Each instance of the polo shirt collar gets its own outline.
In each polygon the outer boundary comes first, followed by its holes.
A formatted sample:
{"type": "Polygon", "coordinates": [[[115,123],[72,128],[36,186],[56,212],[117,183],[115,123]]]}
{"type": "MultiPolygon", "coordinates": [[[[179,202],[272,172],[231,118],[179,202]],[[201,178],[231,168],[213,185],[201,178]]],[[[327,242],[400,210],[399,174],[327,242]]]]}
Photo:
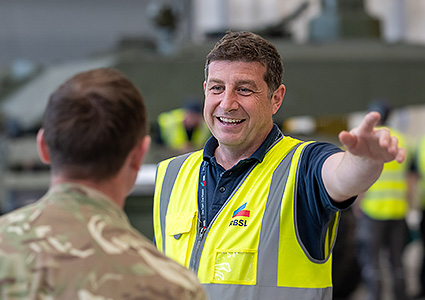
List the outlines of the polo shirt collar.
{"type": "MultiPolygon", "coordinates": [[[[263,160],[267,152],[277,141],[283,137],[283,134],[276,124],[274,124],[272,129],[264,141],[261,145],[247,160],[257,160],[260,164],[263,160]]],[[[203,155],[203,159],[209,163],[214,156],[215,149],[218,147],[218,140],[213,136],[209,138],[209,139],[205,145],[203,155]]]]}

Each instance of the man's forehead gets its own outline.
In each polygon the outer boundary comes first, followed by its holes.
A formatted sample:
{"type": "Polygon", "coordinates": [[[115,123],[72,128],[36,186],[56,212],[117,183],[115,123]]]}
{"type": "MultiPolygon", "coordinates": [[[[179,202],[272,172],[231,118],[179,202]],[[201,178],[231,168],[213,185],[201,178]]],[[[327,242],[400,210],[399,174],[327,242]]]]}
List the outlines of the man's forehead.
{"type": "Polygon", "coordinates": [[[210,64],[208,79],[208,83],[218,83],[226,81],[230,81],[236,83],[244,84],[248,84],[259,83],[258,81],[264,81],[264,75],[266,71],[265,67],[261,63],[257,62],[231,61],[215,61],[210,64]]]}
{"type": "Polygon", "coordinates": [[[262,63],[258,61],[254,61],[236,60],[214,60],[209,63],[209,68],[219,66],[226,65],[228,64],[234,66],[242,66],[240,67],[246,66],[250,68],[254,67],[257,68],[262,68],[266,69],[266,66],[262,63]]]}

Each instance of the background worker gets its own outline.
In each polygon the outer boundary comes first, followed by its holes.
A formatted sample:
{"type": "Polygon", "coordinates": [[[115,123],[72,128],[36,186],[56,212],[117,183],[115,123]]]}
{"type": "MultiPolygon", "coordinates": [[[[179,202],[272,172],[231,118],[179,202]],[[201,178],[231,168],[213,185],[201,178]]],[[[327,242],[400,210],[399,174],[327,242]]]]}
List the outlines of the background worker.
{"type": "Polygon", "coordinates": [[[0,218],[0,294],[2,299],[181,299],[206,299],[201,286],[193,273],[158,252],[151,243],[131,226],[123,210],[125,200],[133,186],[143,159],[150,144],[148,133],[146,110],[142,97],[134,85],[119,72],[112,69],[97,69],[78,74],[66,81],[51,95],[44,115],[43,126],[37,136],[37,145],[42,162],[51,163],[51,186],[46,195],[35,203],[16,210],[0,218]]]}
{"type": "Polygon", "coordinates": [[[175,152],[182,153],[201,149],[206,141],[211,135],[209,130],[203,119],[202,112],[202,102],[195,99],[189,99],[185,102],[184,107],[161,113],[158,117],[158,130],[157,139],[158,143],[166,146],[175,152]]]}
{"type": "MultiPolygon", "coordinates": [[[[407,158],[403,163],[399,164],[395,160],[386,164],[378,180],[363,194],[359,196],[359,205],[362,213],[358,219],[357,225],[359,244],[359,260],[361,264],[363,281],[366,288],[366,300],[377,300],[382,299],[382,279],[383,275],[380,267],[383,251],[387,250],[391,272],[392,285],[392,293],[395,300],[407,300],[405,278],[405,270],[403,264],[403,254],[409,238],[409,232],[406,219],[409,210],[408,195],[408,178],[409,166],[407,158]]],[[[370,104],[369,111],[377,111],[382,115],[378,126],[386,126],[394,137],[396,136],[401,147],[407,148],[407,142],[405,136],[400,132],[386,125],[392,110],[389,104],[384,100],[377,100],[370,104]]]]}
{"type": "MultiPolygon", "coordinates": [[[[414,157],[411,167],[410,171],[411,179],[413,182],[412,186],[415,186],[415,192],[417,192],[418,207],[420,211],[421,217],[419,229],[421,237],[422,249],[425,249],[425,135],[419,138],[414,157]]],[[[425,299],[425,250],[422,250],[422,257],[421,257],[418,280],[419,291],[415,295],[412,299],[425,299]]]]}
{"type": "Polygon", "coordinates": [[[369,113],[359,126],[348,132],[342,131],[338,136],[346,151],[327,143],[304,142],[284,135],[273,122],[273,115],[280,109],[286,89],[282,82],[283,68],[280,55],[271,43],[259,36],[249,32],[227,32],[206,57],[204,91],[205,95],[204,118],[213,135],[207,142],[203,150],[164,161],[158,165],[154,202],[154,228],[157,247],[167,255],[195,271],[212,299],[332,299],[331,256],[340,210],[349,207],[360,192],[364,192],[379,176],[385,163],[395,159],[399,162],[404,161],[405,151],[398,147],[396,138],[391,137],[387,129],[374,129],[380,117],[376,112],[369,113]]]}

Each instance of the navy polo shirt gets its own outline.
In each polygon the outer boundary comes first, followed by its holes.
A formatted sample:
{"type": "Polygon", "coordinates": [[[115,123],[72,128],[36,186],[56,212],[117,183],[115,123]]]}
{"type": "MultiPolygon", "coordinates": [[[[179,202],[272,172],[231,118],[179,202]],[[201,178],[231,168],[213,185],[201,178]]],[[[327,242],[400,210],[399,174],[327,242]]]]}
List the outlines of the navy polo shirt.
{"type": "MultiPolygon", "coordinates": [[[[353,202],[355,198],[339,203],[333,202],[327,193],[322,181],[321,171],[323,163],[329,156],[343,150],[331,144],[316,142],[306,146],[300,163],[299,178],[297,193],[297,218],[300,237],[303,244],[311,256],[316,259],[324,259],[324,243],[328,224],[337,210],[348,208],[353,202]]],[[[283,135],[283,134],[275,123],[273,128],[261,146],[248,158],[240,161],[230,169],[226,170],[217,163],[214,153],[218,145],[218,141],[213,137],[208,140],[204,148],[203,156],[206,179],[206,219],[209,224],[249,171],[257,164],[262,162],[266,153],[283,135]]],[[[198,201],[200,201],[201,188],[199,190],[198,201]]]]}

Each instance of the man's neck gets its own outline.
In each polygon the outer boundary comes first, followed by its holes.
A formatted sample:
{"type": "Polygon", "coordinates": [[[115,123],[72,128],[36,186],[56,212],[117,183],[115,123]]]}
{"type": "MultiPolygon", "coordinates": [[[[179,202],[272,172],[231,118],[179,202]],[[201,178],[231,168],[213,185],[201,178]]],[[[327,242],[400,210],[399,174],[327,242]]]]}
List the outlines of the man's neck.
{"type": "Polygon", "coordinates": [[[74,183],[84,185],[88,187],[96,190],[107,196],[115,203],[120,207],[123,208],[125,203],[125,199],[127,195],[127,193],[121,189],[117,188],[120,186],[113,182],[113,179],[108,181],[96,182],[91,180],[79,179],[72,179],[60,176],[52,176],[51,181],[51,186],[63,183],[74,183]]]}
{"type": "Polygon", "coordinates": [[[231,168],[235,165],[240,161],[251,157],[254,153],[261,145],[264,141],[267,135],[261,141],[260,143],[253,145],[247,149],[243,149],[236,147],[228,146],[219,144],[215,151],[214,155],[218,164],[220,164],[223,168],[227,170],[231,168]]]}
{"type": "Polygon", "coordinates": [[[227,170],[231,168],[235,165],[241,160],[249,157],[250,156],[242,155],[240,154],[230,150],[227,148],[220,146],[218,146],[216,150],[214,155],[218,164],[222,166],[223,168],[227,170]]]}

